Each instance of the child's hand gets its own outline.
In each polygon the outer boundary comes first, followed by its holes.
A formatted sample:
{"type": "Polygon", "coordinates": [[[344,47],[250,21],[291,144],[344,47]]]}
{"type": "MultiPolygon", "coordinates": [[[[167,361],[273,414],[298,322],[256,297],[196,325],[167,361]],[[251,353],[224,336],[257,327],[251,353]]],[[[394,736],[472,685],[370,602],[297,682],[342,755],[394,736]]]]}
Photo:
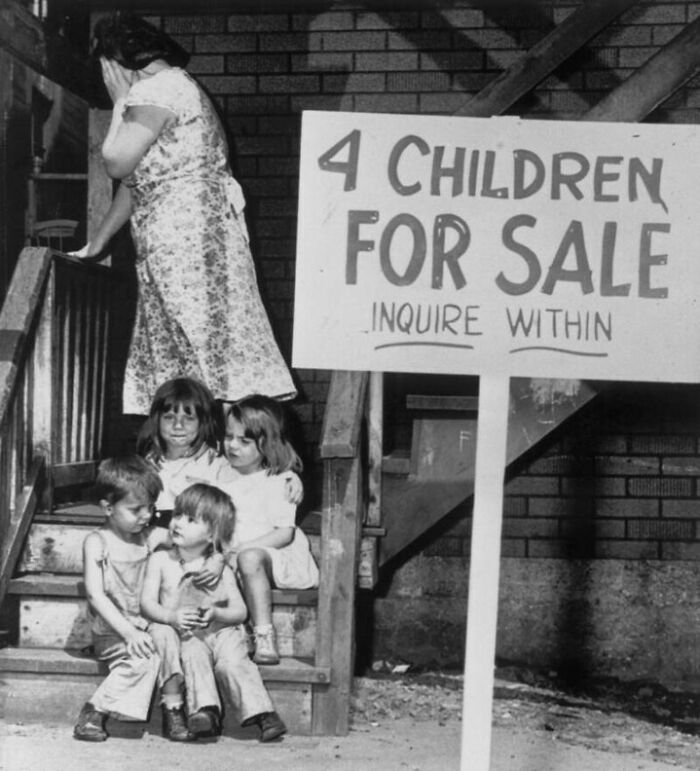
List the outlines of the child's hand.
{"type": "Polygon", "coordinates": [[[197,607],[190,607],[186,608],[181,608],[173,611],[173,620],[171,625],[179,632],[183,633],[200,627],[200,615],[197,607]]]}
{"type": "Polygon", "coordinates": [[[285,478],[285,496],[288,502],[294,505],[299,505],[303,499],[303,485],[298,475],[290,472],[285,478]]]}
{"type": "Polygon", "coordinates": [[[140,658],[149,658],[155,651],[155,646],[151,637],[147,632],[134,628],[133,630],[125,640],[127,653],[132,656],[140,658]]]}
{"type": "Polygon", "coordinates": [[[198,609],[199,615],[199,626],[202,628],[206,628],[214,619],[214,608],[210,606],[211,607],[201,607],[198,609]]]}
{"type": "Polygon", "coordinates": [[[225,564],[224,556],[218,552],[209,556],[205,562],[204,566],[196,573],[192,576],[192,582],[196,587],[201,588],[213,587],[218,583],[225,564]]]}

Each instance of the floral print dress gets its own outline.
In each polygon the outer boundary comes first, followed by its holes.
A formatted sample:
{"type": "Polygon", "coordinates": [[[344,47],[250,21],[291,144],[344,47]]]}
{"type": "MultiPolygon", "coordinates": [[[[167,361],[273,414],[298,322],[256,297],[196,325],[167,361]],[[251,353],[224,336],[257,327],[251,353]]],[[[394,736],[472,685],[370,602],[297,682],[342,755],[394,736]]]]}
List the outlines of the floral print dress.
{"type": "Polygon", "coordinates": [[[131,228],[137,254],[138,297],[135,323],[126,367],[123,394],[123,412],[147,415],[157,387],[170,378],[189,375],[205,383],[218,399],[234,401],[256,392],[281,399],[295,396],[293,381],[276,343],[260,297],[243,214],[244,201],[240,186],[231,175],[223,129],[207,96],[184,70],[173,66],[135,83],[127,94],[126,105],[154,105],[173,112],[175,120],[165,128],[124,183],[130,187],[132,203],[131,228]]]}

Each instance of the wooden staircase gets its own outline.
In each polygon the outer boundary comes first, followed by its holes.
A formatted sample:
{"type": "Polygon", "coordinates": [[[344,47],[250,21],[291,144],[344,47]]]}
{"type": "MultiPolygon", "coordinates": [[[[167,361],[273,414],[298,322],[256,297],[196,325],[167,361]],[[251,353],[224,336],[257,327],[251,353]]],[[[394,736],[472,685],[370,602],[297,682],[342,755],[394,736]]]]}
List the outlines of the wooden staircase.
{"type": "MultiPolygon", "coordinates": [[[[107,671],[107,666],[91,657],[91,636],[82,573],[82,543],[87,533],[104,522],[98,506],[79,505],[36,516],[29,532],[16,577],[9,582],[8,594],[18,600],[19,624],[17,646],[0,651],[0,661],[5,669],[4,678],[51,677],[56,687],[65,694],[64,707],[77,715],[84,693],[84,687],[74,696],[76,677],[95,688],[107,671]]],[[[329,683],[331,667],[317,666],[314,661],[317,626],[317,591],[275,591],[273,595],[273,622],[277,631],[281,662],[278,666],[260,667],[273,700],[289,728],[295,733],[306,734],[311,732],[311,702],[313,685],[329,683]]],[[[13,706],[8,704],[6,710],[12,713],[13,706]]],[[[318,551],[318,537],[314,543],[318,551]]]]}
{"type": "MultiPolygon", "coordinates": [[[[79,544],[98,519],[90,506],[57,508],[55,492],[60,487],[90,482],[102,451],[109,335],[109,296],[115,277],[109,269],[87,265],[46,249],[24,249],[0,319],[0,599],[5,597],[3,627],[9,631],[12,644],[0,650],[0,700],[5,702],[7,718],[44,719],[50,704],[70,720],[104,671],[88,654],[79,544]],[[46,696],[35,715],[22,701],[23,683],[39,683],[46,696]]],[[[340,734],[347,733],[354,657],[355,587],[374,587],[379,570],[472,494],[479,392],[465,377],[465,393],[411,393],[405,401],[414,421],[411,453],[384,455],[384,439],[386,386],[382,373],[334,372],[328,393],[320,450],[323,466],[323,501],[315,543],[322,577],[318,592],[275,592],[274,618],[284,658],[281,666],[262,668],[273,697],[290,728],[297,733],[340,734]]],[[[464,104],[456,113],[470,117],[502,114],[634,2],[630,0],[589,0],[484,90],[464,104]]],[[[697,72],[700,61],[700,20],[691,23],[632,77],[581,118],[585,120],[641,120],[697,72]]],[[[577,381],[511,380],[508,460],[512,463],[533,449],[595,396],[594,385],[577,381]]]]}

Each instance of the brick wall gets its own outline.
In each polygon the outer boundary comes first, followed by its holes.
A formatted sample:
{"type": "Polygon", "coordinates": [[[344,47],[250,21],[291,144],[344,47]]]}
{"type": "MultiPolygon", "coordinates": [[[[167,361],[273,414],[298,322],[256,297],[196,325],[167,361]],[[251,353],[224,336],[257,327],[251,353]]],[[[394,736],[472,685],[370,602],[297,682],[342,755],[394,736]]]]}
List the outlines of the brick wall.
{"type": "MultiPolygon", "coordinates": [[[[552,668],[570,663],[582,670],[637,677],[700,678],[696,627],[700,622],[700,596],[686,588],[694,586],[695,561],[700,561],[699,430],[700,389],[693,387],[613,384],[554,438],[515,469],[506,489],[498,655],[552,668]]],[[[190,69],[215,98],[230,136],[234,169],[247,194],[248,218],[261,289],[285,357],[290,358],[300,114],[305,109],[451,114],[581,4],[575,0],[450,1],[441,8],[407,1],[398,12],[393,2],[347,3],[319,11],[319,3],[297,3],[298,12],[258,12],[259,3],[240,1],[236,13],[172,14],[152,17],[193,53],[190,69]]],[[[468,506],[447,517],[396,562],[371,597],[361,597],[358,625],[360,661],[387,656],[425,664],[458,665],[463,652],[470,523],[468,506]]],[[[610,92],[700,14],[700,0],[642,0],[508,112],[541,118],[576,118],[610,92]]],[[[329,379],[327,371],[296,371],[301,397],[295,405],[307,458],[314,458],[329,379]]],[[[649,116],[653,122],[700,123],[700,77],[694,78],[649,116]]],[[[318,475],[312,475],[310,501],[317,499],[318,475]]]]}
{"type": "MultiPolygon", "coordinates": [[[[700,445],[700,389],[695,386],[608,384],[594,402],[564,425],[556,438],[538,449],[536,455],[519,463],[508,478],[504,507],[503,552],[504,557],[535,558],[700,560],[700,445]]],[[[432,533],[423,548],[425,556],[448,557],[468,557],[470,546],[470,518],[468,508],[455,512],[432,533]]]]}
{"type": "MultiPolygon", "coordinates": [[[[243,4],[236,13],[174,14],[150,17],[192,52],[190,69],[218,103],[230,137],[234,169],[248,197],[247,213],[261,290],[284,355],[290,360],[293,301],[300,111],[311,109],[450,114],[580,5],[576,0],[555,0],[539,2],[456,2],[433,8],[409,2],[396,12],[394,2],[347,3],[321,11],[314,3],[299,3],[297,13],[246,11],[258,4],[243,4]]],[[[606,557],[696,558],[695,473],[699,462],[691,422],[680,415],[675,423],[658,417],[675,406],[676,391],[652,386],[649,390],[616,388],[589,413],[590,432],[581,438],[582,418],[541,456],[521,468],[507,489],[504,549],[506,555],[531,557],[572,555],[606,557]]],[[[540,118],[575,118],[593,105],[700,14],[700,1],[642,0],[508,112],[540,118]]],[[[301,396],[295,407],[307,459],[314,459],[330,374],[323,371],[302,370],[295,372],[301,396]]],[[[700,78],[693,79],[649,118],[658,122],[697,122],[700,117],[700,78]]],[[[467,554],[469,522],[459,517],[428,548],[436,553],[467,554]]],[[[695,401],[693,389],[682,395],[689,410],[695,401]]],[[[317,474],[312,484],[311,501],[316,500],[317,474]]]]}

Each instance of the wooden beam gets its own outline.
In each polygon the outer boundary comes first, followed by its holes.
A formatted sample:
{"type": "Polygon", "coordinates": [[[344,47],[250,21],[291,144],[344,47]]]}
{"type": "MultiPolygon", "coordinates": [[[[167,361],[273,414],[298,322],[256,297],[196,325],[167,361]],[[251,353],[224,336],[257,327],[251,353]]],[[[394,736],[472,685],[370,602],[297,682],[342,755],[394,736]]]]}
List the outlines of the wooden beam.
{"type": "MultiPolygon", "coordinates": [[[[379,565],[383,565],[439,521],[474,492],[474,473],[454,479],[439,480],[385,476],[383,487],[383,522],[387,532],[380,542],[379,565]]],[[[511,406],[508,425],[507,463],[512,463],[554,431],[595,397],[597,392],[585,381],[526,378],[510,378],[510,396],[511,406]]]]}
{"type": "Polygon", "coordinates": [[[327,397],[323,423],[320,453],[322,458],[351,458],[356,456],[359,450],[360,429],[365,407],[365,395],[368,379],[368,372],[333,371],[327,397]]]}
{"type": "Polygon", "coordinates": [[[8,52],[30,68],[92,104],[107,107],[110,103],[99,72],[84,53],[59,34],[46,32],[41,21],[36,17],[23,5],[15,0],[4,0],[0,13],[0,47],[8,52]]]}
{"type": "Polygon", "coordinates": [[[641,121],[686,82],[695,75],[700,67],[700,17],[686,27],[647,62],[639,68],[625,81],[585,114],[582,119],[589,121],[641,121]]]}
{"type": "Polygon", "coordinates": [[[324,471],[324,496],[315,665],[323,669],[331,667],[331,677],[328,686],[315,687],[312,698],[312,733],[319,735],[343,735],[349,731],[350,699],[354,665],[355,588],[362,516],[362,464],[357,457],[326,460],[324,471]]]}
{"type": "Polygon", "coordinates": [[[456,110],[455,114],[463,116],[486,117],[502,113],[530,91],[625,10],[635,4],[638,0],[590,0],[568,16],[564,21],[529,50],[514,64],[456,110]]]}

